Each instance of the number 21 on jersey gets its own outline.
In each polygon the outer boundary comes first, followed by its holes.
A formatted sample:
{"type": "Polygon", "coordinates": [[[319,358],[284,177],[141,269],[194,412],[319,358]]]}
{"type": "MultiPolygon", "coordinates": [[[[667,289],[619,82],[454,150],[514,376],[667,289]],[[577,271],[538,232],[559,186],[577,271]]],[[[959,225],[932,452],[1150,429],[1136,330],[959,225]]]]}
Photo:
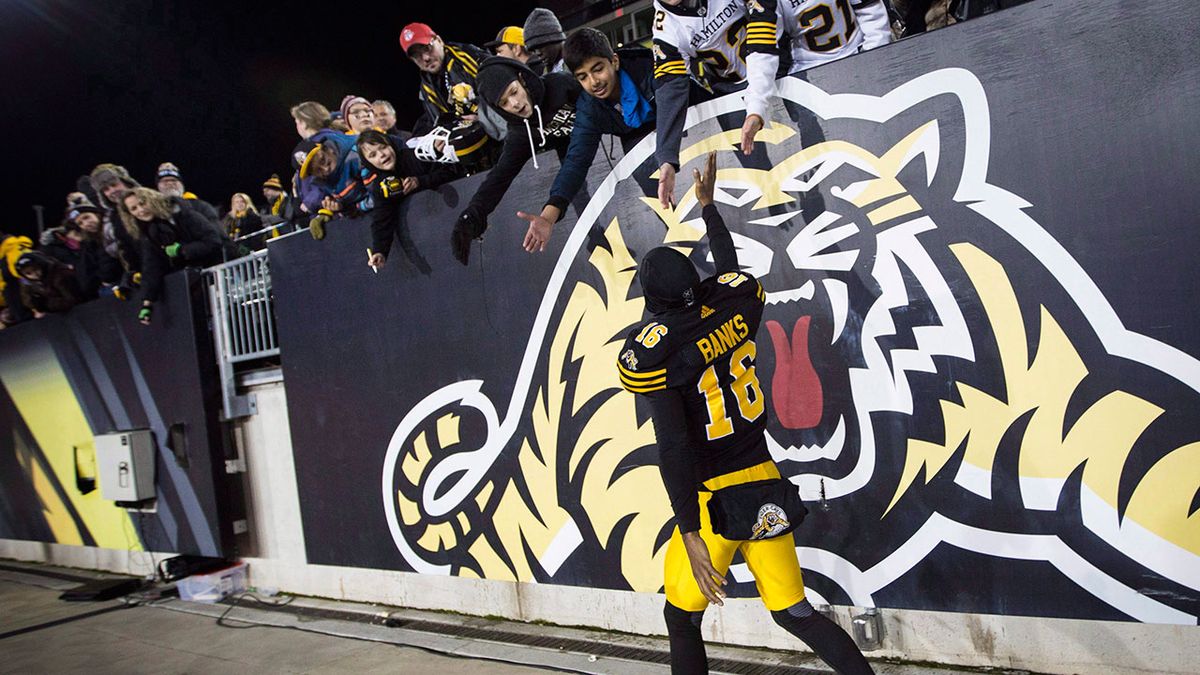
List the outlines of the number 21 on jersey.
{"type": "MultiPolygon", "coordinates": [[[[765,406],[764,397],[755,370],[756,345],[752,340],[748,340],[731,355],[729,363],[730,374],[733,379],[731,389],[737,404],[738,412],[747,422],[753,422],[763,414],[765,406]]],[[[716,368],[716,364],[712,364],[704,371],[696,388],[706,398],[709,421],[705,427],[707,439],[711,441],[730,435],[734,431],[732,422],[726,410],[725,393],[722,389],[716,368]]]]}

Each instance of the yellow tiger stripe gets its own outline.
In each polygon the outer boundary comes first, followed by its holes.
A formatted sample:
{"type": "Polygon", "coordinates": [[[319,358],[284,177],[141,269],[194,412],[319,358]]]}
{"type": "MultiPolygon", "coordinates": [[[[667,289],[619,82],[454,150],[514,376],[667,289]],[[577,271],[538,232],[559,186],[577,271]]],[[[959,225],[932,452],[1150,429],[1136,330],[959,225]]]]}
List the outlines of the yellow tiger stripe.
{"type": "Polygon", "coordinates": [[[622,376],[635,380],[645,380],[665,376],[666,370],[665,368],[641,373],[629,370],[619,363],[617,365],[622,376]]]}
{"type": "Polygon", "coordinates": [[[686,75],[687,73],[686,69],[682,68],[672,69],[657,71],[655,73],[655,77],[660,77],[668,75],[686,75]]]}
{"type": "Polygon", "coordinates": [[[750,38],[746,40],[746,44],[755,45],[771,45],[775,44],[774,38],[767,39],[765,38],[750,38]]]}
{"type": "Polygon", "coordinates": [[[749,22],[747,25],[747,29],[753,29],[757,27],[769,27],[774,30],[777,24],[773,22],[759,21],[749,22]]]}

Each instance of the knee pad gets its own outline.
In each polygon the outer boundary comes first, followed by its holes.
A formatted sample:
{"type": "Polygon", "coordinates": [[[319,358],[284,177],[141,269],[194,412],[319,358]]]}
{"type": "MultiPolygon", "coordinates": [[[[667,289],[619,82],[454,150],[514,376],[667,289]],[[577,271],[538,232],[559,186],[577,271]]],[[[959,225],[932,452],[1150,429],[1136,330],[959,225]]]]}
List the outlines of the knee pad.
{"type": "Polygon", "coordinates": [[[690,633],[699,634],[704,612],[689,612],[679,608],[667,602],[664,607],[664,616],[669,633],[686,634],[690,633]]]}

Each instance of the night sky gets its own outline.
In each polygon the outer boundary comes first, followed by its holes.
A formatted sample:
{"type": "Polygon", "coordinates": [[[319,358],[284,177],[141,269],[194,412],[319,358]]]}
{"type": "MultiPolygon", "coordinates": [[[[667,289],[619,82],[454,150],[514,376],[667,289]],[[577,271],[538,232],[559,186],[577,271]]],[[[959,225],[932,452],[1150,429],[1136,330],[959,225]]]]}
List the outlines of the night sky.
{"type": "Polygon", "coordinates": [[[411,21],[425,21],[448,41],[481,44],[493,38],[501,25],[521,25],[537,1],[329,3],[327,11],[296,11],[297,3],[251,2],[232,4],[195,1],[1,0],[0,5],[0,108],[10,152],[1,189],[5,206],[0,230],[30,234],[37,228],[32,204],[45,205],[46,228],[60,224],[67,194],[78,178],[100,162],[122,163],[142,184],[152,184],[156,166],[164,160],[179,165],[187,188],[225,211],[232,193],[241,191],[261,200],[261,183],[273,172],[290,177],[289,153],[298,140],[288,108],[302,100],[318,100],[334,111],[346,93],[393,101],[402,127],[410,126],[418,114],[416,69],[399,49],[399,28],[411,21]]]}

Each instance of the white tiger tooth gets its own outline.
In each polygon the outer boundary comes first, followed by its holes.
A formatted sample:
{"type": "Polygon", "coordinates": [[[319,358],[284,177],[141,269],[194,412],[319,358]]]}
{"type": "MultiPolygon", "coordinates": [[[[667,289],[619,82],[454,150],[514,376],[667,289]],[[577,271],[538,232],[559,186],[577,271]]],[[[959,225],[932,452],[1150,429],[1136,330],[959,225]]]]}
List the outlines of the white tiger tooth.
{"type": "Polygon", "coordinates": [[[824,444],[802,445],[798,448],[794,446],[784,447],[773,438],[769,431],[765,433],[768,449],[773,459],[777,462],[808,462],[823,459],[838,459],[844,447],[846,436],[846,428],[844,415],[839,415],[837,425],[831,436],[824,444]]]}
{"type": "Polygon", "coordinates": [[[822,280],[826,294],[829,299],[833,321],[833,331],[830,344],[835,344],[839,339],[844,329],[848,315],[848,287],[846,283],[836,279],[826,278],[822,280]]]}
{"type": "Polygon", "coordinates": [[[815,287],[813,282],[809,280],[799,288],[780,291],[767,292],[767,297],[766,304],[770,305],[779,304],[796,301],[802,299],[810,300],[814,297],[815,287]]]}

